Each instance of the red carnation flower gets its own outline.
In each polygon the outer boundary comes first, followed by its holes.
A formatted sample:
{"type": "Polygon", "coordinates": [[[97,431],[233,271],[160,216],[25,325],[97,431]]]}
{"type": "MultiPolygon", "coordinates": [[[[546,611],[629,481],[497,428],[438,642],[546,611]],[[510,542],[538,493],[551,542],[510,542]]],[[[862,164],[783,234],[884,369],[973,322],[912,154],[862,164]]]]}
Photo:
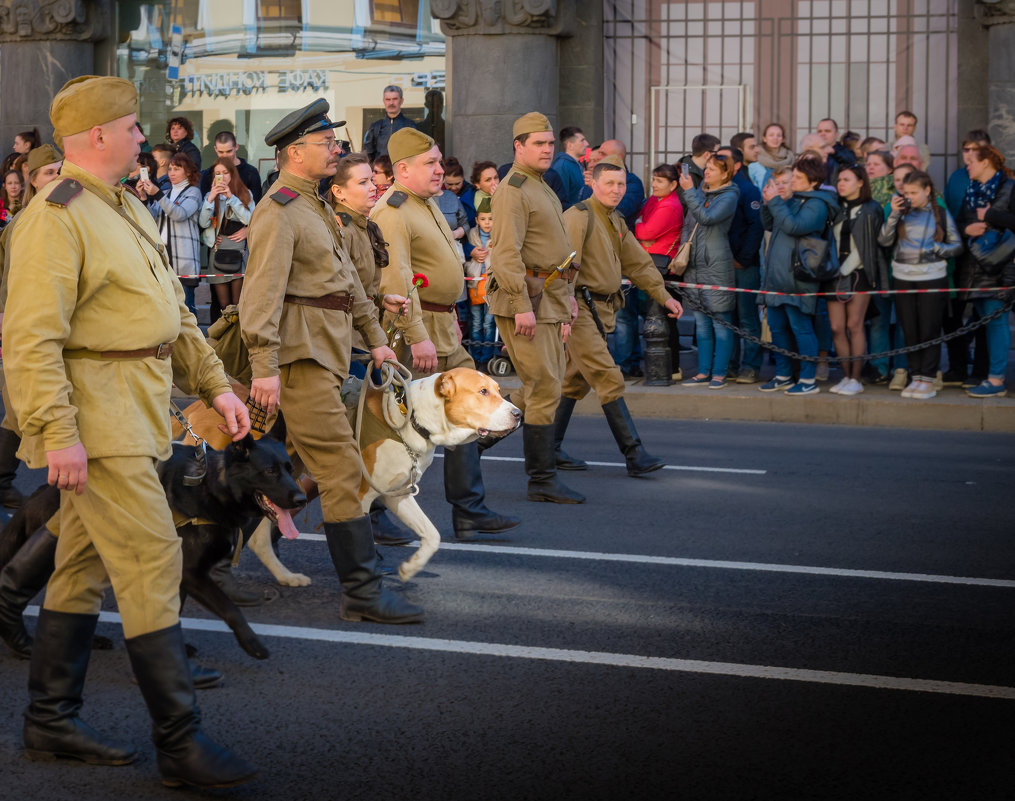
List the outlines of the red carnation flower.
{"type": "Polygon", "coordinates": [[[412,282],[414,286],[424,288],[428,287],[429,283],[428,279],[425,274],[421,273],[415,273],[412,278],[412,282]]]}

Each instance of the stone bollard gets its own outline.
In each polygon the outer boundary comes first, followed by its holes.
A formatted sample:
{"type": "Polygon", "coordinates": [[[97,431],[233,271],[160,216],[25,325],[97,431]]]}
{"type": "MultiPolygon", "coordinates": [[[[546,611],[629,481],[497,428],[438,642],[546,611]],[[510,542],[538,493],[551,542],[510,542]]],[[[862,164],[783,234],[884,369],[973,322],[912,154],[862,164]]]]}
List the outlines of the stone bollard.
{"type": "Polygon", "coordinates": [[[669,328],[664,307],[654,301],[650,301],[645,316],[643,327],[645,346],[643,357],[645,368],[644,384],[652,386],[668,386],[672,384],[672,356],[669,345],[669,328]]]}

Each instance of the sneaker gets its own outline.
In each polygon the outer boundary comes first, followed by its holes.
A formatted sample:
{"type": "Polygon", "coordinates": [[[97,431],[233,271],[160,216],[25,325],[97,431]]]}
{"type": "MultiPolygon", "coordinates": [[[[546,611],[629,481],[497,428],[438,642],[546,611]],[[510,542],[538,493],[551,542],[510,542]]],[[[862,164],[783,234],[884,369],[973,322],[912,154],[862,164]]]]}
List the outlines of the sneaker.
{"type": "Polygon", "coordinates": [[[839,394],[845,396],[854,396],[863,392],[865,388],[861,382],[854,379],[848,379],[847,383],[839,390],[839,394]]]}
{"type": "Polygon", "coordinates": [[[909,397],[912,399],[926,400],[934,397],[938,394],[931,381],[919,381],[916,388],[911,391],[909,397]]]}
{"type": "Polygon", "coordinates": [[[894,391],[901,391],[907,389],[908,372],[904,369],[898,368],[894,370],[892,378],[889,385],[889,390],[894,391]]]}
{"type": "Polygon", "coordinates": [[[767,392],[771,392],[783,390],[793,386],[794,382],[792,378],[785,378],[778,376],[776,376],[758,387],[759,391],[767,392]]]}
{"type": "Polygon", "coordinates": [[[741,384],[751,384],[756,383],[759,379],[759,373],[757,369],[750,367],[744,367],[738,373],[736,379],[736,383],[741,384]]]}
{"type": "Polygon", "coordinates": [[[818,363],[816,370],[816,380],[824,382],[829,380],[830,370],[828,361],[822,361],[818,363]]]}
{"type": "Polygon", "coordinates": [[[936,392],[940,391],[944,388],[943,375],[942,371],[938,370],[932,383],[933,388],[936,392]]]}
{"type": "Polygon", "coordinates": [[[943,374],[942,379],[942,383],[944,387],[962,387],[966,379],[964,375],[956,371],[950,370],[943,374]]]}
{"type": "Polygon", "coordinates": [[[967,389],[967,395],[976,398],[983,398],[994,397],[999,398],[1007,396],[1005,385],[995,385],[986,380],[974,388],[967,389]]]}
{"type": "Polygon", "coordinates": [[[815,382],[807,383],[802,381],[795,384],[791,387],[785,390],[784,393],[788,395],[802,395],[817,394],[821,391],[815,382]]]}
{"type": "Polygon", "coordinates": [[[851,379],[844,377],[835,385],[829,389],[829,392],[835,394],[839,394],[849,383],[851,379]]]}
{"type": "Polygon", "coordinates": [[[708,385],[710,381],[709,375],[697,375],[685,380],[681,382],[683,386],[701,386],[708,385]]]}
{"type": "Polygon", "coordinates": [[[921,382],[915,379],[904,388],[901,393],[901,397],[906,398],[911,398],[913,393],[918,387],[921,382]]]}
{"type": "Polygon", "coordinates": [[[727,385],[727,381],[725,377],[719,378],[712,378],[708,385],[708,389],[713,390],[724,389],[727,385]]]}
{"type": "Polygon", "coordinates": [[[683,378],[682,370],[679,369],[671,374],[671,380],[675,382],[680,382],[683,378]]]}

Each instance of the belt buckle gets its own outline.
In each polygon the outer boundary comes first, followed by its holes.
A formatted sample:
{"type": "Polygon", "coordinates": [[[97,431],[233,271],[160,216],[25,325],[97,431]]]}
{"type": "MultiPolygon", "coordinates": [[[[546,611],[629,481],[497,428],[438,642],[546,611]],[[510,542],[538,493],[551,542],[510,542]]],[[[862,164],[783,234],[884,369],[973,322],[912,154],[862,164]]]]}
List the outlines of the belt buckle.
{"type": "Polygon", "coordinates": [[[156,350],[155,357],[160,360],[168,359],[171,355],[172,349],[172,343],[160,343],[156,350]]]}

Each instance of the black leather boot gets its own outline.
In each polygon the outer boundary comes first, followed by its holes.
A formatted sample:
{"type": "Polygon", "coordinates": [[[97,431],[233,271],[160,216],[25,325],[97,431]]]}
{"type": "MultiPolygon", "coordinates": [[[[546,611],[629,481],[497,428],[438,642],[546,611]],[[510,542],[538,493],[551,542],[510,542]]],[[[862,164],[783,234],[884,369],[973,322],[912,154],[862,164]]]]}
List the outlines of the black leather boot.
{"type": "Polygon", "coordinates": [[[20,508],[24,500],[24,496],[13,484],[19,461],[16,454],[21,442],[21,438],[11,430],[0,427],[0,505],[10,508],[20,508]]]}
{"type": "Polygon", "coordinates": [[[627,471],[630,476],[638,476],[658,470],[665,466],[664,462],[649,455],[644,449],[624,400],[621,398],[601,406],[603,410],[612,433],[626,461],[627,471]]]}
{"type": "Polygon", "coordinates": [[[23,614],[30,601],[43,589],[53,572],[57,538],[43,525],[21,547],[0,573],[0,637],[11,651],[21,659],[31,659],[32,639],[24,626],[23,614]]]}
{"type": "Polygon", "coordinates": [[[554,440],[555,462],[558,470],[571,471],[583,471],[588,469],[588,465],[585,461],[571,457],[562,448],[562,442],[564,438],[574,409],[577,402],[576,399],[561,396],[555,415],[554,428],[554,440]]]}
{"type": "Polygon", "coordinates": [[[479,533],[500,533],[514,528],[522,522],[517,517],[498,514],[487,507],[485,501],[485,489],[482,478],[478,445],[474,442],[444,449],[444,476],[446,500],[453,505],[452,516],[454,535],[457,541],[480,541],[479,533]]]}
{"type": "Polygon", "coordinates": [[[347,521],[334,523],[324,522],[324,529],[331,558],[342,586],[339,613],[341,619],[352,622],[367,621],[396,624],[421,622],[423,617],[422,609],[383,587],[369,518],[366,516],[347,521]]]}
{"type": "Polygon", "coordinates": [[[200,788],[230,787],[248,781],[257,773],[255,768],[223,746],[216,744],[200,729],[201,715],[197,706],[191,670],[180,625],[176,625],[128,639],[125,642],[133,669],[153,722],[153,738],[157,751],[157,761],[163,784],[169,787],[190,786],[200,788]]]}
{"type": "Polygon", "coordinates": [[[554,445],[554,425],[533,425],[526,423],[523,427],[523,441],[526,473],[529,475],[527,500],[534,501],[573,504],[584,503],[585,497],[562,484],[557,478],[554,445]]]}
{"type": "Polygon", "coordinates": [[[387,546],[399,546],[408,545],[416,538],[400,525],[391,516],[382,499],[376,497],[371,505],[369,516],[375,544],[387,546]]]}
{"type": "Polygon", "coordinates": [[[225,557],[210,568],[209,575],[212,579],[234,604],[241,607],[256,607],[264,604],[266,599],[264,591],[256,588],[250,589],[243,587],[236,579],[231,570],[232,557],[225,557]]]}
{"type": "Polygon", "coordinates": [[[23,736],[26,756],[32,761],[70,758],[97,765],[127,765],[136,758],[137,752],[133,746],[105,738],[77,717],[82,705],[82,692],[92,647],[92,638],[99,615],[69,614],[42,609],[39,615],[29,675],[30,703],[24,714],[23,736]]]}

